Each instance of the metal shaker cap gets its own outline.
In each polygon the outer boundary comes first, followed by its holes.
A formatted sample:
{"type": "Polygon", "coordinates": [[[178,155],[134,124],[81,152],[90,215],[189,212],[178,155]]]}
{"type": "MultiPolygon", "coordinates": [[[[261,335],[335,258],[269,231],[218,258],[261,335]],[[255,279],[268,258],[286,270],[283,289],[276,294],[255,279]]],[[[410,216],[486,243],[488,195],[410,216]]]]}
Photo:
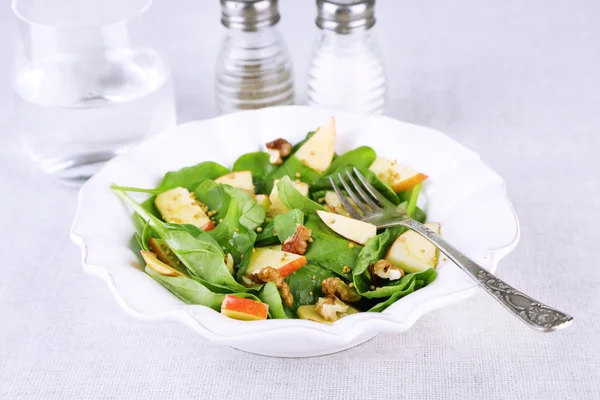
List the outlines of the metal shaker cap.
{"type": "Polygon", "coordinates": [[[275,25],[279,21],[280,17],[277,0],[220,0],[222,12],[221,22],[225,27],[247,31],[256,31],[261,28],[275,25]]]}
{"type": "Polygon", "coordinates": [[[371,28],[375,23],[374,8],[375,0],[317,0],[318,15],[316,21],[317,26],[322,29],[334,31],[341,34],[346,34],[371,28]]]}

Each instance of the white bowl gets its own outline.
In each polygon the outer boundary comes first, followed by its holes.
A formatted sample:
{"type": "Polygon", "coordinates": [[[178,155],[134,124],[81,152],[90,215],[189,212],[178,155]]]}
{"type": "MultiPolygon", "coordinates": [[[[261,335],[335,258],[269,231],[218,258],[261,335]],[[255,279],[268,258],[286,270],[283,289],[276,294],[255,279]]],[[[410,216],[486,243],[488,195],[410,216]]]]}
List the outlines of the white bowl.
{"type": "Polygon", "coordinates": [[[478,155],[437,131],[405,123],[386,117],[357,115],[298,106],[290,106],[230,114],[212,119],[187,123],[152,138],[123,155],[112,160],[83,186],[79,194],[79,208],[71,232],[72,239],[82,248],[84,271],[104,280],[121,306],[134,317],[150,320],[177,320],[210,340],[256,354],[284,357],[305,357],[334,353],[363,343],[381,332],[403,332],[410,328],[424,313],[466,298],[476,290],[476,284],[451,262],[439,264],[437,279],[429,285],[403,298],[381,313],[362,313],[345,317],[330,326],[304,320],[273,320],[246,322],[230,319],[207,307],[185,304],[143,272],[141,264],[131,245],[134,229],[129,211],[109,189],[111,182],[126,186],[155,187],[165,172],[211,159],[229,167],[240,154],[261,149],[264,143],[278,137],[284,137],[293,142],[302,139],[307,132],[322,124],[332,115],[336,118],[338,136],[337,151],[342,152],[361,145],[371,146],[381,155],[396,159],[431,176],[423,186],[424,206],[428,213],[428,220],[441,222],[443,236],[490,271],[494,271],[499,260],[514,248],[519,238],[518,220],[507,196],[502,178],[483,163],[478,155]]]}

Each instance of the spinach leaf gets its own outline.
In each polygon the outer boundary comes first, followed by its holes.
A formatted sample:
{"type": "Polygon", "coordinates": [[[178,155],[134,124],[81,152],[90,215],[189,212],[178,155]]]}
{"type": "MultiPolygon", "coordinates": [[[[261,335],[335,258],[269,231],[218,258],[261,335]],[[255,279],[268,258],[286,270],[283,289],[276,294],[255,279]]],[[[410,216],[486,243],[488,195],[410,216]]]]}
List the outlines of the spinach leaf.
{"type": "Polygon", "coordinates": [[[217,183],[212,180],[208,179],[200,183],[193,192],[196,199],[208,206],[210,210],[218,211],[215,215],[215,220],[218,221],[225,218],[229,208],[231,198],[225,189],[223,185],[217,183]]]}
{"type": "Polygon", "coordinates": [[[149,250],[148,245],[148,241],[152,235],[152,228],[151,228],[149,223],[146,223],[142,232],[141,239],[143,244],[142,249],[147,251],[149,250]]]}
{"type": "MultiPolygon", "coordinates": [[[[141,250],[147,250],[144,246],[143,240],[142,239],[140,235],[136,231],[134,234],[135,243],[136,242],[140,249],[141,250]]],[[[133,244],[132,245],[133,247],[133,244]]]]}
{"type": "MultiPolygon", "coordinates": [[[[398,298],[403,295],[395,293],[404,292],[408,287],[412,287],[411,290],[415,289],[413,282],[418,279],[429,282],[431,272],[426,271],[409,274],[396,281],[390,281],[389,284],[382,286],[377,290],[370,290],[370,275],[368,271],[369,266],[384,257],[385,253],[396,237],[386,230],[384,232],[369,240],[359,255],[356,266],[353,272],[353,279],[354,285],[359,294],[367,298],[384,298],[394,296],[398,298]]],[[[431,271],[435,272],[432,268],[431,271]]]]}
{"type": "Polygon", "coordinates": [[[294,317],[298,307],[304,305],[311,305],[316,303],[318,298],[322,296],[322,280],[336,275],[332,272],[313,263],[309,263],[285,278],[290,288],[290,292],[294,298],[294,304],[290,307],[284,306],[294,317]]]}
{"type": "Polygon", "coordinates": [[[292,155],[282,164],[280,168],[275,171],[269,178],[272,187],[272,180],[276,179],[280,179],[286,176],[293,180],[298,179],[303,182],[310,184],[320,179],[322,174],[305,165],[296,157],[292,155]]]}
{"type": "MultiPolygon", "coordinates": [[[[385,197],[391,202],[396,205],[397,205],[401,202],[395,192],[375,174],[371,171],[367,169],[357,167],[369,182],[385,197]]],[[[338,172],[345,176],[347,171],[352,171],[352,166],[347,165],[337,169],[337,170],[332,173],[319,179],[315,184],[311,186],[311,192],[314,192],[324,190],[333,190],[328,177],[332,177],[337,184],[341,186],[338,176],[338,172]]]]}
{"type": "MultiPolygon", "coordinates": [[[[224,253],[228,253],[232,255],[235,264],[237,265],[241,262],[244,253],[253,248],[256,237],[256,233],[250,230],[242,223],[243,215],[243,205],[238,198],[231,198],[229,208],[226,217],[209,233],[220,246],[224,253]]],[[[264,210],[261,209],[264,217],[264,210]]]]}
{"type": "Polygon", "coordinates": [[[277,171],[279,167],[270,163],[269,158],[269,154],[264,152],[254,152],[252,153],[248,153],[241,156],[236,160],[233,166],[233,171],[241,171],[248,170],[252,171],[253,181],[255,188],[255,193],[260,193],[269,194],[272,188],[272,179],[268,178],[277,171]]]}
{"type": "MultiPolygon", "coordinates": [[[[367,311],[374,312],[380,312],[384,310],[399,299],[425,286],[433,281],[437,275],[436,271],[431,268],[425,271],[413,273],[405,276],[400,281],[404,280],[404,282],[399,282],[395,290],[388,299],[374,306],[367,311]]],[[[386,288],[390,288],[393,286],[384,286],[380,291],[386,290],[386,288]]]]}
{"type": "Polygon", "coordinates": [[[334,172],[338,169],[349,165],[354,166],[362,170],[367,170],[376,158],[376,152],[370,147],[366,146],[362,146],[349,151],[336,158],[325,172],[324,175],[328,175],[334,172]]]}
{"type": "Polygon", "coordinates": [[[279,239],[276,232],[273,219],[267,223],[267,224],[263,226],[262,232],[258,233],[256,240],[255,246],[260,247],[280,243],[279,239]]]}
{"type": "Polygon", "coordinates": [[[274,282],[267,282],[258,293],[258,298],[264,303],[269,304],[269,316],[274,319],[285,319],[289,318],[284,309],[281,297],[276,286],[274,282]]]}
{"type": "Polygon", "coordinates": [[[377,304],[368,310],[370,312],[380,312],[385,310],[389,306],[399,299],[413,292],[415,287],[415,282],[412,278],[411,280],[409,280],[407,285],[406,285],[401,289],[392,294],[389,298],[382,302],[377,304]]]}
{"type": "Polygon", "coordinates": [[[278,194],[283,204],[290,209],[298,209],[307,214],[315,214],[317,210],[326,210],[323,206],[311,200],[307,197],[302,195],[294,186],[289,177],[283,177],[277,184],[278,194]]]}
{"type": "MultiPolygon", "coordinates": [[[[171,171],[166,173],[160,185],[156,188],[152,189],[112,185],[113,189],[122,191],[147,193],[156,195],[171,189],[178,187],[183,187],[190,191],[194,190],[198,184],[207,179],[215,179],[228,173],[228,169],[217,163],[208,161],[198,164],[194,166],[186,167],[176,171],[171,171]]],[[[154,200],[151,201],[153,205],[154,200]]]]}
{"type": "Polygon", "coordinates": [[[367,271],[368,267],[383,257],[388,246],[396,239],[391,237],[390,232],[386,230],[382,233],[368,240],[367,242],[359,254],[357,260],[356,265],[353,271],[353,275],[359,275],[367,271]]]}
{"type": "Polygon", "coordinates": [[[304,213],[297,209],[293,209],[284,214],[274,217],[274,228],[278,237],[280,242],[282,243],[288,238],[294,235],[296,231],[298,225],[304,223],[304,213]]]}
{"type": "Polygon", "coordinates": [[[146,220],[154,231],[167,245],[193,275],[214,284],[226,287],[234,291],[245,292],[246,288],[238,283],[229,272],[224,262],[224,255],[218,243],[207,233],[195,227],[175,224],[167,224],[161,221],[142,207],[124,192],[119,190],[115,190],[116,194],[145,220],[146,220]]]}
{"type": "Polygon", "coordinates": [[[317,215],[309,215],[307,220],[305,226],[312,230],[312,235],[313,241],[309,246],[305,256],[308,260],[321,266],[349,280],[352,276],[351,271],[344,271],[346,266],[353,270],[356,264],[357,258],[361,251],[362,246],[347,240],[340,236],[325,225],[317,215]]]}
{"type": "MultiPolygon", "coordinates": [[[[417,206],[416,206],[413,213],[412,218],[422,223],[424,223],[426,219],[426,213],[422,209],[417,206]]],[[[408,206],[408,202],[403,202],[398,205],[398,207],[406,211],[406,210],[408,206]]],[[[404,228],[403,231],[405,230],[404,228]]]]}
{"type": "Polygon", "coordinates": [[[206,306],[218,311],[220,310],[221,304],[225,296],[223,293],[214,293],[199,282],[187,276],[181,276],[171,277],[162,275],[147,266],[145,269],[146,273],[157,281],[183,301],[189,304],[196,304],[206,306]]]}
{"type": "Polygon", "coordinates": [[[183,168],[176,171],[171,171],[166,174],[157,190],[159,189],[163,192],[170,189],[178,187],[183,187],[192,192],[198,185],[198,184],[207,179],[215,179],[224,175],[230,172],[229,169],[217,163],[208,161],[209,162],[203,162],[193,166],[183,168]]]}
{"type": "MultiPolygon", "coordinates": [[[[225,190],[231,198],[231,202],[236,201],[237,205],[239,208],[239,223],[250,230],[254,230],[263,224],[266,218],[266,214],[262,206],[255,201],[252,196],[243,190],[232,187],[228,185],[224,185],[225,190]]],[[[230,205],[230,210],[233,205],[230,205]]]]}
{"type": "Polygon", "coordinates": [[[420,193],[421,187],[421,183],[418,183],[411,191],[411,195],[408,202],[406,209],[406,211],[409,217],[413,218],[416,210],[417,202],[420,193]]]}

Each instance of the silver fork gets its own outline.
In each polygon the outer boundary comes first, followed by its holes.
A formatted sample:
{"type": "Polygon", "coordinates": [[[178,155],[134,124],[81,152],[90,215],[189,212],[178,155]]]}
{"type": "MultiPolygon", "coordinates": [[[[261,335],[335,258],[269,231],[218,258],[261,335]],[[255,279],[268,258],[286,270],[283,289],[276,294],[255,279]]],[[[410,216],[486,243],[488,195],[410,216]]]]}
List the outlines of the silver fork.
{"type": "Polygon", "coordinates": [[[441,236],[417,221],[410,218],[405,211],[397,207],[372,186],[357,168],[352,168],[361,185],[350,172],[346,170],[346,178],[338,172],[338,178],[346,192],[356,205],[355,209],[331,176],[330,181],[341,203],[352,218],[373,224],[379,229],[395,226],[403,226],[416,232],[428,240],[472,278],[488,293],[515,315],[531,327],[539,331],[550,332],[566,327],[571,324],[573,318],[569,315],[546,305],[528,296],[507,284],[483,268],[445,240],[441,236]]]}

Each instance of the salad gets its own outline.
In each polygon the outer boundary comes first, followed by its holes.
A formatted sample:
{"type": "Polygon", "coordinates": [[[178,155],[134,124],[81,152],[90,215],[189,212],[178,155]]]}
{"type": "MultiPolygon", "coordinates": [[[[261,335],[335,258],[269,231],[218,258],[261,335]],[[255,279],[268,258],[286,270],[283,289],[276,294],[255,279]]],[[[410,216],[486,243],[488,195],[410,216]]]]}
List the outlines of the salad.
{"type": "MultiPolygon", "coordinates": [[[[426,219],[425,212],[417,206],[421,185],[427,176],[377,154],[371,147],[362,146],[339,155],[334,152],[336,138],[335,121],[331,119],[296,145],[280,138],[266,144],[266,151],[242,154],[230,168],[210,161],[166,173],[158,187],[149,189],[111,185],[112,190],[134,211],[135,238],[145,264],[145,272],[186,303],[207,306],[231,318],[242,320],[254,320],[300,318],[323,323],[331,323],[347,315],[362,312],[381,312],[401,298],[427,285],[435,279],[439,253],[435,247],[417,234],[400,226],[378,231],[374,225],[351,219],[333,190],[329,178],[355,167],[389,200],[421,223],[426,219]],[[127,192],[149,193],[150,197],[142,203],[136,202],[127,192]]],[[[439,233],[440,223],[430,222],[427,226],[439,233]]]]}

